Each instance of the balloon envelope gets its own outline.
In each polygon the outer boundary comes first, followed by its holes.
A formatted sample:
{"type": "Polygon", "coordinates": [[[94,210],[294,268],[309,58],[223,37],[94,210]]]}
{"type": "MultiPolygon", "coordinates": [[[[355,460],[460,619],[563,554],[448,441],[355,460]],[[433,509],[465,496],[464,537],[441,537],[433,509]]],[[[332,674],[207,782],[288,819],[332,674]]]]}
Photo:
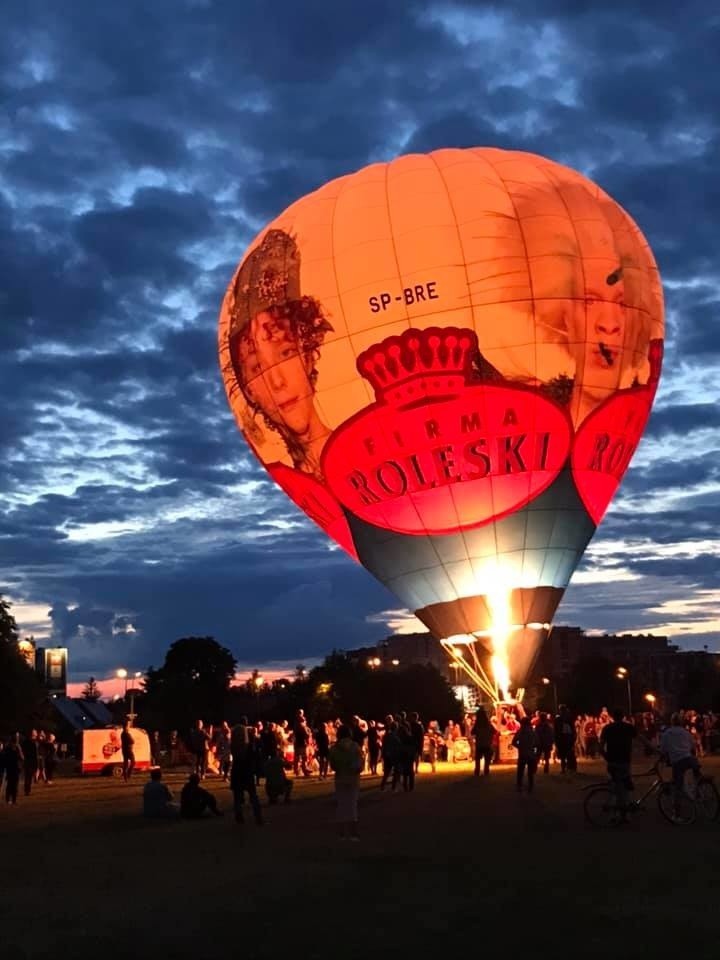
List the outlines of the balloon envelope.
{"type": "Polygon", "coordinates": [[[514,683],[523,683],[565,588],[629,464],[647,420],[659,377],[664,333],[661,283],[649,245],[627,213],[595,184],[572,170],[536,155],[479,147],[405,156],[332,181],[289,207],[256,236],[239,264],[222,305],[219,330],[220,365],[229,402],[248,444],[278,484],[315,522],[395,593],[439,639],[478,637],[491,647],[502,632],[514,683]]]}

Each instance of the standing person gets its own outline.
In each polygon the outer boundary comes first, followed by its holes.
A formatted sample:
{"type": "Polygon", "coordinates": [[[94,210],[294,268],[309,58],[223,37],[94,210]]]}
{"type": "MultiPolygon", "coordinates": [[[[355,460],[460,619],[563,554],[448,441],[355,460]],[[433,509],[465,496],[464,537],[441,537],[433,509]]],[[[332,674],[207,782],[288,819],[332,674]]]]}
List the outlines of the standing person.
{"type": "Polygon", "coordinates": [[[329,763],[330,740],[326,722],[320,722],[314,733],[314,737],[319,770],[319,779],[323,780],[327,779],[329,763]]]}
{"type": "Polygon", "coordinates": [[[416,742],[412,732],[409,721],[405,721],[399,724],[397,733],[401,745],[400,760],[400,769],[402,777],[402,786],[404,792],[410,792],[414,791],[415,773],[416,742]]]}
{"type": "Polygon", "coordinates": [[[240,724],[233,728],[231,739],[232,761],[230,776],[230,788],[233,794],[235,822],[239,824],[244,823],[243,809],[245,792],[247,793],[257,826],[263,826],[264,822],[257,792],[256,776],[258,755],[254,728],[248,725],[247,718],[242,716],[240,724]]]}
{"type": "Polygon", "coordinates": [[[336,742],[330,750],[329,763],[335,774],[335,795],[337,807],[336,814],[340,838],[349,836],[352,841],[359,841],[358,822],[358,803],[360,788],[360,778],[364,763],[361,747],[352,738],[351,730],[344,724],[338,728],[336,742]]]}
{"type": "Polygon", "coordinates": [[[38,768],[38,738],[37,731],[33,729],[30,733],[23,741],[21,745],[21,750],[23,757],[24,789],[24,795],[29,796],[35,779],[38,768]]]}
{"type": "Polygon", "coordinates": [[[127,718],[123,723],[121,735],[121,749],[123,765],[122,768],[124,781],[129,781],[135,764],[134,745],[134,739],[130,733],[129,722],[127,718]]]}
{"type": "Polygon", "coordinates": [[[425,732],[424,727],[417,712],[412,712],[410,716],[409,726],[414,746],[414,756],[413,760],[414,766],[414,772],[417,773],[422,759],[425,732]]]}
{"type": "Polygon", "coordinates": [[[566,705],[561,705],[554,725],[556,753],[561,765],[561,773],[565,774],[568,770],[572,770],[576,767],[575,756],[575,732],[573,719],[566,705]]]}
{"type": "Polygon", "coordinates": [[[538,746],[538,739],[535,731],[528,716],[523,716],[519,728],[515,733],[512,740],[512,746],[518,750],[516,785],[518,792],[522,792],[524,773],[527,769],[528,793],[533,792],[535,773],[537,768],[538,746]]]}
{"type": "Polygon", "coordinates": [[[472,732],[475,745],[474,768],[474,776],[478,777],[480,773],[480,766],[482,761],[484,776],[488,776],[493,752],[494,729],[483,707],[479,707],[476,712],[475,721],[472,732]]]}
{"type": "Polygon", "coordinates": [[[197,719],[195,728],[191,732],[189,745],[195,759],[195,767],[194,771],[201,780],[205,778],[207,767],[207,757],[210,737],[201,719],[197,719]]]}
{"type": "Polygon", "coordinates": [[[359,746],[363,760],[363,767],[361,773],[365,768],[365,743],[367,736],[367,732],[358,716],[353,716],[350,729],[352,738],[359,746]]]}
{"type": "Polygon", "coordinates": [[[428,726],[427,736],[428,746],[428,761],[430,764],[432,773],[436,773],[436,767],[438,756],[438,749],[440,738],[437,721],[431,721],[428,726]]]}
{"type": "Polygon", "coordinates": [[[294,751],[293,772],[295,777],[299,776],[300,770],[306,779],[309,775],[307,764],[307,754],[310,738],[310,729],[306,721],[304,711],[301,709],[297,711],[295,723],[293,727],[293,747],[294,751]]]}
{"type": "Polygon", "coordinates": [[[17,801],[20,773],[24,758],[23,752],[20,743],[19,734],[14,734],[6,744],[3,754],[6,787],[5,798],[7,804],[16,805],[17,801]]]}
{"type": "Polygon", "coordinates": [[[158,768],[160,767],[161,755],[161,740],[159,731],[155,730],[150,737],[150,744],[152,765],[158,768]]]}
{"type": "Polygon", "coordinates": [[[549,774],[550,760],[555,739],[555,734],[554,729],[549,717],[546,713],[541,713],[539,719],[536,729],[539,751],[538,759],[542,761],[544,774],[549,774]]]}
{"type": "Polygon", "coordinates": [[[224,721],[219,729],[216,744],[216,754],[218,765],[218,773],[226,783],[229,776],[231,761],[231,732],[228,723],[224,721]]]}
{"type": "Polygon", "coordinates": [[[45,761],[44,765],[45,773],[45,781],[48,785],[52,785],[56,768],[57,756],[57,746],[54,734],[48,733],[46,737],[45,746],[45,761]]]}
{"type": "Polygon", "coordinates": [[[44,730],[39,730],[37,738],[37,766],[35,774],[35,783],[46,781],[45,762],[45,754],[46,734],[44,730]]]}
{"type": "Polygon", "coordinates": [[[584,725],[585,755],[588,759],[595,759],[598,753],[599,743],[596,718],[588,715],[585,719],[584,725]]]}
{"type": "Polygon", "coordinates": [[[378,764],[380,757],[380,737],[376,722],[371,719],[368,723],[367,740],[368,760],[369,768],[371,775],[377,775],[378,764]]]}
{"type": "Polygon", "coordinates": [[[402,745],[397,730],[397,725],[392,716],[388,716],[385,721],[385,730],[382,742],[383,775],[379,789],[384,790],[386,783],[392,778],[392,789],[395,790],[399,780],[402,745]]]}
{"type": "Polygon", "coordinates": [[[622,822],[627,822],[627,809],[630,794],[634,788],[631,776],[631,762],[633,742],[637,732],[633,725],[624,721],[624,711],[618,708],[612,711],[612,722],[604,727],[600,739],[600,750],[607,763],[608,774],[613,783],[617,797],[618,807],[622,816],[622,822]]]}
{"type": "Polygon", "coordinates": [[[265,789],[270,805],[275,805],[280,797],[284,797],[284,803],[289,803],[294,782],[286,775],[282,759],[276,751],[265,759],[265,789]]]}

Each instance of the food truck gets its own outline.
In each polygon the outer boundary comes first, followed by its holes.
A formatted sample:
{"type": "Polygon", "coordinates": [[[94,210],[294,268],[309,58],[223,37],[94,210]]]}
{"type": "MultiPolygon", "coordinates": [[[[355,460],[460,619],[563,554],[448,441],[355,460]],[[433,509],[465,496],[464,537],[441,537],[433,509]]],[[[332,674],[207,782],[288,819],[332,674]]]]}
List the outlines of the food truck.
{"type": "MultiPolygon", "coordinates": [[[[80,771],[82,775],[93,774],[110,775],[118,777],[122,776],[121,727],[108,727],[100,729],[89,729],[78,732],[79,746],[80,771]]],[[[133,726],[130,730],[134,742],[133,749],[135,758],[134,771],[148,771],[152,765],[149,736],[145,730],[133,726]]]]}

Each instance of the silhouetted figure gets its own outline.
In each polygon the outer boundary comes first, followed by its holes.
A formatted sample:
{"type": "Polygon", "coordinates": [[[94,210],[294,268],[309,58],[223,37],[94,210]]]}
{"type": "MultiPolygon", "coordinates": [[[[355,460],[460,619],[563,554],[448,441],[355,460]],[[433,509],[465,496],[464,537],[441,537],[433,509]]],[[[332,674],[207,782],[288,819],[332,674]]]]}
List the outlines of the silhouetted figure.
{"type": "Polygon", "coordinates": [[[337,807],[336,818],[342,839],[349,835],[351,840],[359,840],[358,825],[358,803],[360,788],[360,778],[364,765],[364,760],[361,746],[353,739],[351,730],[342,724],[337,731],[337,739],[330,751],[330,766],[335,774],[335,795],[337,807]]]}
{"type": "Polygon", "coordinates": [[[543,764],[544,773],[549,774],[550,759],[555,741],[555,734],[554,729],[547,714],[543,713],[540,716],[538,725],[536,729],[536,733],[538,741],[539,757],[543,764]]]}
{"type": "Polygon", "coordinates": [[[24,789],[24,795],[28,797],[31,793],[31,788],[37,774],[39,753],[38,748],[38,736],[36,730],[32,730],[29,736],[24,739],[21,745],[21,750],[23,757],[24,789]]]}
{"type": "Polygon", "coordinates": [[[572,716],[566,706],[561,705],[559,712],[555,719],[555,748],[561,767],[561,773],[576,769],[575,750],[575,728],[572,716]]]}
{"type": "Polygon", "coordinates": [[[243,717],[240,723],[233,729],[231,738],[232,760],[230,775],[230,787],[233,794],[235,821],[240,824],[244,823],[243,809],[245,793],[247,793],[257,826],[263,826],[263,818],[257,791],[256,778],[258,758],[254,729],[248,725],[247,718],[243,717]]]}
{"type": "Polygon", "coordinates": [[[157,767],[150,771],[150,779],[145,785],[143,791],[143,815],[149,818],[172,819],[177,818],[180,813],[178,806],[174,801],[173,795],[162,779],[162,770],[157,767]]]}
{"type": "Polygon", "coordinates": [[[195,772],[201,780],[204,778],[207,770],[207,756],[210,737],[204,726],[203,721],[199,719],[190,734],[190,747],[195,759],[195,772]]]}
{"type": "Polygon", "coordinates": [[[5,796],[7,803],[13,805],[17,804],[18,789],[21,769],[24,757],[20,744],[18,735],[16,734],[8,741],[3,752],[6,789],[5,796]]]}
{"type": "Polygon", "coordinates": [[[375,721],[368,721],[367,742],[368,760],[371,775],[377,775],[380,756],[380,742],[379,733],[375,721]]]}
{"type": "Polygon", "coordinates": [[[134,739],[130,732],[129,723],[126,719],[123,724],[120,738],[121,744],[123,778],[127,783],[131,776],[135,765],[134,744],[134,739]]]}
{"type": "Polygon", "coordinates": [[[488,776],[493,752],[493,744],[494,730],[485,710],[481,707],[477,710],[472,733],[475,743],[474,775],[479,777],[481,764],[483,768],[483,775],[488,776]]]}
{"type": "Polygon", "coordinates": [[[417,712],[410,713],[409,727],[412,738],[414,750],[413,762],[414,768],[414,772],[417,773],[422,758],[425,732],[424,727],[417,712]]]}
{"type": "Polygon", "coordinates": [[[180,800],[180,816],[187,819],[195,819],[203,817],[207,811],[217,816],[222,816],[222,812],[218,808],[216,798],[208,791],[200,786],[200,778],[198,774],[192,773],[181,791],[180,800]]]}
{"type": "Polygon", "coordinates": [[[265,759],[265,789],[270,805],[275,805],[282,796],[285,803],[289,802],[294,782],[286,775],[282,758],[276,753],[265,759]]]}
{"type": "Polygon", "coordinates": [[[512,740],[512,746],[518,750],[516,785],[518,791],[522,792],[524,774],[527,770],[528,793],[533,792],[534,780],[537,767],[538,743],[536,733],[528,716],[523,716],[520,722],[520,726],[512,740]]]}

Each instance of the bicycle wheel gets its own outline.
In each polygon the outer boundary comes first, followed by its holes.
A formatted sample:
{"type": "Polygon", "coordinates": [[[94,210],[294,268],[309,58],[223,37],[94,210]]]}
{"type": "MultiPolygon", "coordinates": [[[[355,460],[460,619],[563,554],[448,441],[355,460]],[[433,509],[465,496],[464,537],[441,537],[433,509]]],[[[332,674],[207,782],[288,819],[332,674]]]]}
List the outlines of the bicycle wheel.
{"type": "Polygon", "coordinates": [[[697,782],[696,789],[696,804],[700,813],[705,819],[713,821],[717,819],[720,814],[720,796],[713,780],[703,777],[697,782]]]}
{"type": "Polygon", "coordinates": [[[671,823],[679,826],[692,824],[696,818],[696,807],[695,800],[689,796],[684,790],[676,791],[672,784],[664,784],[658,792],[658,807],[662,815],[671,823]]]}
{"type": "Polygon", "coordinates": [[[623,820],[623,814],[618,805],[616,792],[610,786],[598,786],[588,792],[584,802],[584,814],[587,821],[595,827],[610,827],[615,826],[623,820]]]}

